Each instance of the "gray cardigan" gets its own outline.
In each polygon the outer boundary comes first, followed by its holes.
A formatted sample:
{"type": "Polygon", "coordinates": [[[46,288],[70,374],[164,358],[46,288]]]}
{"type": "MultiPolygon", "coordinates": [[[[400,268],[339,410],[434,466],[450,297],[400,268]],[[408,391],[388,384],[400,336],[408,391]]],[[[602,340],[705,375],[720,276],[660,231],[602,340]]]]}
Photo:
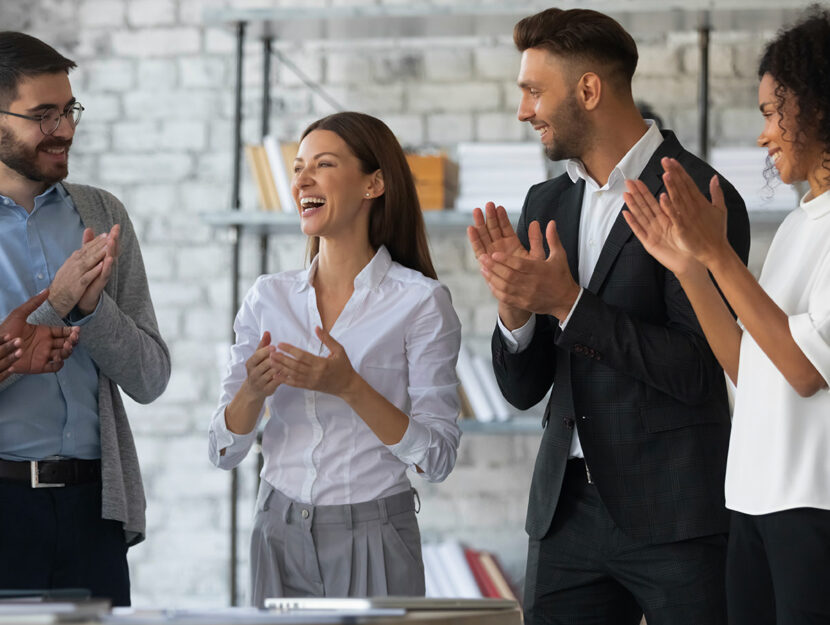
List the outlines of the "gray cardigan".
{"type": "MultiPolygon", "coordinates": [[[[100,307],[92,319],[82,327],[79,342],[88,352],[98,368],[98,406],[100,422],[102,477],[102,518],[122,521],[128,546],[144,539],[146,502],[133,438],[118,387],[137,402],[144,404],[152,402],[163,392],[169,379],[171,366],[169,352],[159,333],[149,291],[142,257],[132,224],[121,202],[108,192],[93,187],[64,183],[85,226],[92,228],[96,235],[108,231],[117,223],[121,226],[118,258],[102,296],[100,307]]],[[[28,318],[31,323],[61,325],[65,323],[47,301],[28,318]]],[[[3,386],[8,386],[16,376],[11,376],[3,386]]]]}

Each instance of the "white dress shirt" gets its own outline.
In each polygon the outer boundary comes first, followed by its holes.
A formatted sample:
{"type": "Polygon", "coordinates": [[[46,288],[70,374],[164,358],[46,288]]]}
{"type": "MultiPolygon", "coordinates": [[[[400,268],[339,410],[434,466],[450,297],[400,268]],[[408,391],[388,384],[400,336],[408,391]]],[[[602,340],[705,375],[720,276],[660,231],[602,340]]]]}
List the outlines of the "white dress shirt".
{"type": "MultiPolygon", "coordinates": [[[[578,250],[578,282],[582,288],[568,316],[560,322],[560,327],[564,329],[578,303],[584,288],[588,285],[606,239],[624,204],[623,195],[626,189],[624,183],[625,179],[637,179],[663,140],[662,134],[652,120],[646,120],[648,129],[635,145],[631,147],[612,171],[606,184],[601,186],[589,176],[582,162],[575,159],[568,160],[566,164],[567,174],[575,184],[581,179],[585,182],[580,218],[578,250]]],[[[535,330],[535,313],[525,325],[511,332],[498,320],[508,351],[514,353],[521,351],[530,344],[535,330]]],[[[569,453],[570,457],[584,457],[577,430],[575,425],[569,453]]],[[[541,224],[543,234],[546,224],[541,224]]]]}
{"type": "MultiPolygon", "coordinates": [[[[802,507],[830,510],[830,393],[824,388],[808,399],[799,395],[745,330],[741,340],[738,381],[726,473],[726,504],[728,508],[747,514],[758,515],[802,507]]],[[[814,199],[804,196],[799,207],[785,219],[772,240],[759,280],[765,291],[788,316],[789,328],[795,342],[829,385],[830,381],[830,191],[814,199]]]]}
{"type": "MultiPolygon", "coordinates": [[[[264,427],[262,449],[265,463],[260,477],[293,500],[316,505],[346,504],[372,500],[410,489],[406,469],[418,465],[428,481],[442,481],[454,466],[460,433],[457,421],[459,405],[455,367],[460,345],[460,324],[445,286],[393,261],[383,245],[354,281],[354,292],[329,333],[344,347],[354,369],[378,392],[409,416],[409,425],[399,443],[385,446],[346,402],[333,395],[281,385],[266,401],[259,420],[267,409],[270,417],[264,427]]],[[[273,345],[283,341],[321,357],[329,352],[315,335],[314,327],[322,326],[312,280],[318,264],[316,258],[308,269],[261,276],[247,294],[233,326],[237,337],[217,408],[209,429],[209,452],[212,463],[222,468],[233,468],[244,458],[256,438],[256,428],[244,436],[228,431],[224,411],[246,378],[245,362],[254,352],[264,331],[270,331],[273,345]]]]}

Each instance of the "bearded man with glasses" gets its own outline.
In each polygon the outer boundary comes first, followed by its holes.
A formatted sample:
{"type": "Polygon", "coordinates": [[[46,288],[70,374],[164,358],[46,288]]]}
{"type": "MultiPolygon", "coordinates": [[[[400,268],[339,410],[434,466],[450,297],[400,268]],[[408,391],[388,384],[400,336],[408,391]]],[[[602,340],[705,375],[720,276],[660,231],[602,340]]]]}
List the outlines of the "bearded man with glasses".
{"type": "Polygon", "coordinates": [[[77,65],[43,42],[20,32],[0,32],[0,282],[0,319],[32,311],[15,325],[33,333],[32,327],[56,327],[50,336],[56,343],[69,342],[39,371],[11,365],[11,375],[0,376],[0,562],[0,589],[41,589],[82,588],[119,606],[131,603],[126,550],[145,536],[144,497],[135,447],[118,387],[139,403],[150,403],[164,391],[170,375],[170,354],[158,331],[141,254],[131,222],[122,204],[114,196],[98,188],[66,183],[69,151],[84,108],[73,96],[68,71],[77,65]],[[65,357],[61,368],[54,361],[65,357]]]}

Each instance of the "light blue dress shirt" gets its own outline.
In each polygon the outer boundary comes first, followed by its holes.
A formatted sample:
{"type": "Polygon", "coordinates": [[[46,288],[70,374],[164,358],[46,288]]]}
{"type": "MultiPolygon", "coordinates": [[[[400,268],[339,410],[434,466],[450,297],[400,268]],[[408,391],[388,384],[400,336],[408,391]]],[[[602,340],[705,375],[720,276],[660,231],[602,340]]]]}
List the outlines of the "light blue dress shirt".
{"type": "MultiPolygon", "coordinates": [[[[56,456],[90,459],[100,458],[100,438],[98,408],[98,374],[96,365],[83,347],[77,346],[58,373],[25,375],[0,393],[0,458],[15,460],[35,460],[56,456]]],[[[49,286],[58,270],[71,253],[81,246],[84,226],[71,198],[61,184],[55,184],[36,198],[31,214],[8,197],[0,196],[0,319],[29,298],[49,286]]],[[[91,315],[72,323],[83,326],[91,315]]]]}

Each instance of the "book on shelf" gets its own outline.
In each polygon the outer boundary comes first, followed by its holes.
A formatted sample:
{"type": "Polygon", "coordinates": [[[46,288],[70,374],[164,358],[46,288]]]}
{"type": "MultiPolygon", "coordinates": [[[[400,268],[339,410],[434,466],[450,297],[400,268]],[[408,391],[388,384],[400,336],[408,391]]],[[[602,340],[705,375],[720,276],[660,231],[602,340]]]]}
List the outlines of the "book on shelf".
{"type": "Polygon", "coordinates": [[[511,410],[501,393],[490,362],[486,359],[471,352],[463,343],[459,352],[456,369],[463,397],[467,400],[472,417],[482,422],[503,421],[509,420],[511,416],[511,410]]]}
{"type": "Polygon", "coordinates": [[[293,164],[297,154],[299,144],[295,142],[282,142],[274,135],[266,135],[263,139],[263,145],[270,171],[275,184],[279,204],[284,212],[295,212],[295,204],[291,190],[291,182],[293,175],[293,164]]]}
{"type": "Polygon", "coordinates": [[[425,574],[426,596],[434,598],[483,598],[506,599],[519,602],[517,594],[495,555],[490,551],[473,549],[454,539],[449,539],[437,542],[427,543],[422,546],[425,574]]]}
{"type": "Polygon", "coordinates": [[[245,157],[254,179],[256,187],[259,204],[261,209],[267,211],[280,211],[280,204],[275,184],[264,147],[258,144],[246,144],[244,148],[245,157]]]}
{"type": "Polygon", "coordinates": [[[501,598],[510,599],[518,601],[518,598],[496,556],[488,551],[478,551],[478,557],[484,571],[493,585],[496,593],[495,598],[501,598]]]}

